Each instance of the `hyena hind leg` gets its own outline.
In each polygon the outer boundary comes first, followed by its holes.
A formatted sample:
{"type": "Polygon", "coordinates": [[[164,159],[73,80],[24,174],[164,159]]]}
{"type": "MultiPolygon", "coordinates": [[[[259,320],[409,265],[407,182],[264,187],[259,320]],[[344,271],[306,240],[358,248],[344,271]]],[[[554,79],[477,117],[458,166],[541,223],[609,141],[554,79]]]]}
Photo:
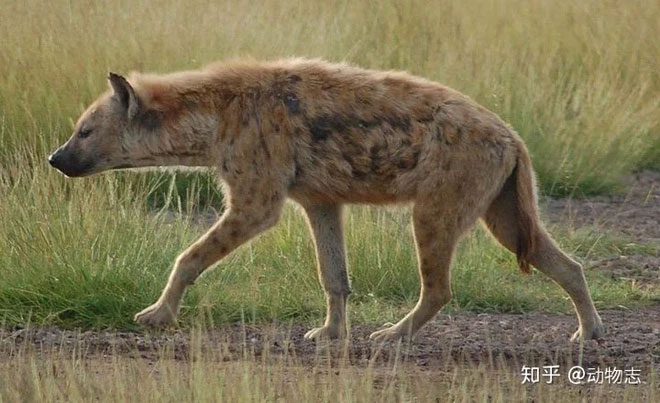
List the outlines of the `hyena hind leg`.
{"type": "Polygon", "coordinates": [[[305,338],[310,339],[328,338],[333,339],[346,337],[348,332],[347,317],[347,300],[350,293],[350,285],[348,277],[342,218],[342,206],[338,204],[305,206],[309,225],[315,244],[319,279],[326,295],[327,311],[325,322],[323,326],[311,330],[305,334],[305,338]]]}
{"type": "MultiPolygon", "coordinates": [[[[587,339],[599,339],[603,337],[605,329],[593,303],[581,265],[562,252],[544,228],[541,222],[537,220],[534,242],[535,246],[528,258],[531,264],[554,281],[568,293],[576,311],[579,323],[579,330],[575,332],[571,339],[576,340],[580,338],[587,339]]],[[[510,181],[488,209],[484,219],[489,229],[498,241],[513,253],[517,251],[520,231],[517,225],[518,217],[516,193],[510,181]]]]}
{"type": "Polygon", "coordinates": [[[414,235],[417,249],[421,290],[419,299],[415,307],[402,320],[388,328],[370,334],[370,339],[377,341],[384,341],[402,339],[409,339],[446,304],[452,299],[450,275],[451,264],[456,246],[460,236],[469,225],[467,216],[457,219],[457,212],[443,206],[443,202],[431,203],[416,203],[413,209],[413,221],[414,235]]]}
{"type": "Polygon", "coordinates": [[[209,267],[255,236],[276,224],[279,218],[283,203],[283,197],[267,197],[263,198],[269,202],[253,208],[248,208],[243,205],[240,209],[229,208],[220,220],[210,230],[178,257],[171,273],[167,284],[157,302],[135,315],[135,321],[145,326],[162,327],[174,323],[186,288],[190,285],[209,267]]]}

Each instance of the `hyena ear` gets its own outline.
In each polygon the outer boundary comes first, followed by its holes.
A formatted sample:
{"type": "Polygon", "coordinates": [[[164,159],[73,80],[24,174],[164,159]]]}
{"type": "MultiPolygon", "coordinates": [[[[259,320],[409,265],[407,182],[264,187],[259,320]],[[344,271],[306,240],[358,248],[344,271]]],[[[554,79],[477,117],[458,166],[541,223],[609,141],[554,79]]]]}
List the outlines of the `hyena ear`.
{"type": "Polygon", "coordinates": [[[110,72],[108,78],[110,84],[114,92],[114,96],[119,100],[121,104],[127,111],[128,118],[133,119],[138,113],[140,105],[139,99],[136,94],[134,89],[130,84],[123,76],[110,72]]]}

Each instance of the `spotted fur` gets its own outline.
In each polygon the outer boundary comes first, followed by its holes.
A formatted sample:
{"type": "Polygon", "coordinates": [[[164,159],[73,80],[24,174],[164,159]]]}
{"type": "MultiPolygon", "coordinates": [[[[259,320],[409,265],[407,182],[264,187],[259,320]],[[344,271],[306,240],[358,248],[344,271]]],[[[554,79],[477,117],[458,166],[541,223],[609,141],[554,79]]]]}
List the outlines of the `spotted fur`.
{"type": "Polygon", "coordinates": [[[346,334],[346,301],[350,292],[341,219],[341,205],[348,203],[411,203],[421,279],[421,297],[415,309],[397,324],[372,335],[377,340],[411,336],[451,298],[450,266],[458,239],[482,217],[494,235],[517,256],[521,268],[528,273],[532,264],[552,278],[568,292],[576,307],[582,337],[601,337],[602,325],[592,302],[580,265],[559,250],[539,221],[531,160],[520,137],[494,114],[453,89],[406,73],[374,71],[316,60],[292,59],[269,62],[234,62],[212,65],[203,70],[161,75],[131,74],[128,79],[112,73],[109,77],[111,89],[90,106],[77,123],[73,137],[51,156],[51,163],[69,176],[82,176],[116,168],[173,165],[214,167],[225,185],[228,204],[222,219],[179,257],[159,301],[135,316],[144,325],[164,325],[174,322],[184,291],[204,270],[253,237],[276,224],[286,198],[292,199],[305,208],[316,246],[320,280],[328,296],[328,313],[325,325],[308,333],[308,337],[340,337],[346,334]]]}

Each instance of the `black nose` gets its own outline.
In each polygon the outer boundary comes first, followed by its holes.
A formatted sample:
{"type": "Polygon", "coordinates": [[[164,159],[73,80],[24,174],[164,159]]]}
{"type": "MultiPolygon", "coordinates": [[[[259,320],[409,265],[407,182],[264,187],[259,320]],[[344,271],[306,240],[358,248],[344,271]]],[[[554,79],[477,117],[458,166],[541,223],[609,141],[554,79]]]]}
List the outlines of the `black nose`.
{"type": "Polygon", "coordinates": [[[52,153],[48,158],[48,162],[49,162],[51,166],[56,167],[60,159],[60,157],[56,154],[58,153],[52,153]]]}

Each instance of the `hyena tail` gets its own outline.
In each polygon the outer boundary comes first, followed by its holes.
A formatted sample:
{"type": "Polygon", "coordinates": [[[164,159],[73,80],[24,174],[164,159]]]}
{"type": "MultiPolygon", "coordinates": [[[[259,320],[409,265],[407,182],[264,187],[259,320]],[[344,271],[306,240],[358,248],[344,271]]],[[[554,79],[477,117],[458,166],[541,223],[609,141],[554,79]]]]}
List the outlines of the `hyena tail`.
{"type": "Polygon", "coordinates": [[[524,144],[519,140],[517,161],[516,165],[500,192],[489,207],[484,218],[488,227],[493,234],[503,245],[516,254],[519,267],[526,274],[531,273],[530,262],[530,255],[534,252],[536,241],[544,231],[542,223],[540,222],[538,210],[535,178],[528,152],[524,144]]]}

